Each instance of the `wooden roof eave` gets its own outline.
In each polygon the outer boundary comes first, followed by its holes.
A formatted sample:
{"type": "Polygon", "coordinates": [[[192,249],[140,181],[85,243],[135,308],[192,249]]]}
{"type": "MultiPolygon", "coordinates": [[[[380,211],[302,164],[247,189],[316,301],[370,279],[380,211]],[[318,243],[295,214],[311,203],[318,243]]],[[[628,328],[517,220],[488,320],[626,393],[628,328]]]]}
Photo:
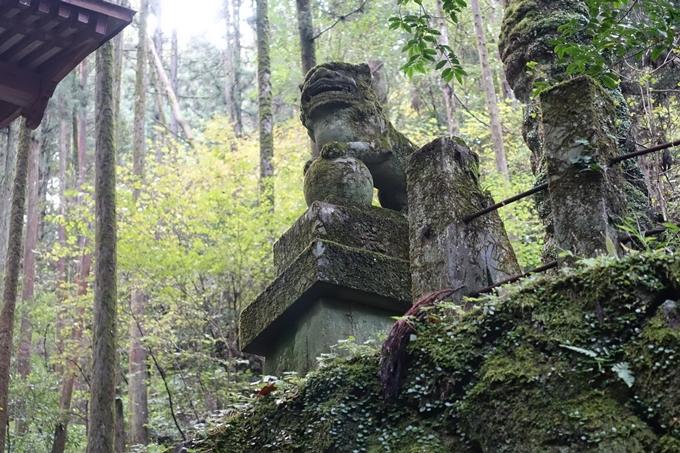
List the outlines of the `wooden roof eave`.
{"type": "Polygon", "coordinates": [[[25,117],[29,128],[35,129],[40,124],[49,101],[58,83],[84,59],[130,24],[135,12],[127,8],[100,0],[0,0],[0,19],[5,15],[10,15],[4,22],[0,21],[0,28],[5,28],[0,34],[0,43],[12,39],[12,43],[0,53],[0,128],[5,127],[21,115],[25,117]]]}

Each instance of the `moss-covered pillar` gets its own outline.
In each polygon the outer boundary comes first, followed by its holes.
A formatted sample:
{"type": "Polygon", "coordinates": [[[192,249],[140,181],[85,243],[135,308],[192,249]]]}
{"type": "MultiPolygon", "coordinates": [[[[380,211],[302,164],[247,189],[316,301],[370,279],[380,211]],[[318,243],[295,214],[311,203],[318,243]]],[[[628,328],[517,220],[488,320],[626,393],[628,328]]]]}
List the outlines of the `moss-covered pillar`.
{"type": "Polygon", "coordinates": [[[615,103],[599,84],[589,77],[583,76],[563,83],[541,94],[540,99],[542,114],[541,134],[544,145],[555,238],[558,248],[570,252],[576,257],[592,257],[606,252],[606,237],[611,238],[613,244],[618,244],[615,225],[625,213],[626,205],[623,176],[619,165],[609,166],[609,160],[617,154],[615,103]]]}
{"type": "Polygon", "coordinates": [[[470,151],[462,140],[442,137],[433,141],[411,155],[406,168],[409,206],[410,265],[412,281],[412,294],[414,301],[426,294],[446,288],[466,287],[453,296],[458,298],[520,273],[520,269],[503,224],[496,211],[465,224],[463,218],[493,204],[491,197],[480,189],[478,178],[478,157],[470,151]]]}

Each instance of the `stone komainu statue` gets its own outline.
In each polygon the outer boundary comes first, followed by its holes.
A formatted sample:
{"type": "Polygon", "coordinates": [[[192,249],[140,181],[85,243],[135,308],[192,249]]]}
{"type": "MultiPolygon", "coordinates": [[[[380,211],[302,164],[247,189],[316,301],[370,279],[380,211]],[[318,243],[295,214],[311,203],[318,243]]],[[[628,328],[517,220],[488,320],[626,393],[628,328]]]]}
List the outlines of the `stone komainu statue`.
{"type": "Polygon", "coordinates": [[[307,75],[301,87],[301,119],[311,138],[320,149],[320,157],[310,161],[305,167],[304,193],[308,204],[333,194],[354,201],[370,204],[374,185],[378,190],[378,197],[382,207],[398,211],[407,207],[405,160],[416,148],[405,136],[396,131],[385,115],[371,86],[371,73],[368,65],[331,62],[314,67],[307,75]]]}

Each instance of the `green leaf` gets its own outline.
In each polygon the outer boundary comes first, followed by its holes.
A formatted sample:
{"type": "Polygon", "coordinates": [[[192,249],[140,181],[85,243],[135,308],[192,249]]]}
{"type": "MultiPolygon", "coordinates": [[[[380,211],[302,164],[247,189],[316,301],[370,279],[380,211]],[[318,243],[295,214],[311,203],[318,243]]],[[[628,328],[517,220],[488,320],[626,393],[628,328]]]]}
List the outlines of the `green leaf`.
{"type": "Polygon", "coordinates": [[[595,352],[585,349],[569,345],[561,344],[559,346],[586,355],[590,357],[595,358],[598,356],[595,352]]]}
{"type": "Polygon", "coordinates": [[[618,85],[619,84],[619,80],[617,76],[616,76],[611,73],[607,73],[609,74],[603,74],[600,76],[600,80],[609,88],[611,89],[615,89],[618,85]]]}
{"type": "Polygon", "coordinates": [[[626,362],[621,362],[616,364],[612,367],[612,371],[614,371],[618,376],[620,378],[627,384],[629,388],[633,386],[635,379],[633,374],[629,367],[629,364],[626,362]]]}

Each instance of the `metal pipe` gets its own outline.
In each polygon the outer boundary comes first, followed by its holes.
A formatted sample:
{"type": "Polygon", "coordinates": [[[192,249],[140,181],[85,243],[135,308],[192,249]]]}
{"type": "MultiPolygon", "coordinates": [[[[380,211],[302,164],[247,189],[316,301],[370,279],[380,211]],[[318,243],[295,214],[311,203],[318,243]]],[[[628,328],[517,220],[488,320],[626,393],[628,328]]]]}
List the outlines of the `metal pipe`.
{"type": "Polygon", "coordinates": [[[463,222],[468,223],[476,218],[496,210],[501,207],[509,204],[524,198],[531,195],[542,191],[548,188],[548,183],[543,183],[529,190],[509,198],[484,209],[468,216],[464,217],[463,222]]]}
{"type": "Polygon", "coordinates": [[[505,284],[512,283],[524,277],[537,273],[544,272],[550,269],[557,267],[559,261],[553,261],[551,262],[517,276],[512,277],[482,289],[466,296],[469,297],[476,297],[482,294],[487,293],[496,288],[500,286],[505,284]]]}
{"type": "Polygon", "coordinates": [[[662,150],[675,146],[680,146],[680,139],[674,141],[665,143],[648,148],[618,156],[615,157],[610,160],[610,165],[635,157],[662,150]]]}

